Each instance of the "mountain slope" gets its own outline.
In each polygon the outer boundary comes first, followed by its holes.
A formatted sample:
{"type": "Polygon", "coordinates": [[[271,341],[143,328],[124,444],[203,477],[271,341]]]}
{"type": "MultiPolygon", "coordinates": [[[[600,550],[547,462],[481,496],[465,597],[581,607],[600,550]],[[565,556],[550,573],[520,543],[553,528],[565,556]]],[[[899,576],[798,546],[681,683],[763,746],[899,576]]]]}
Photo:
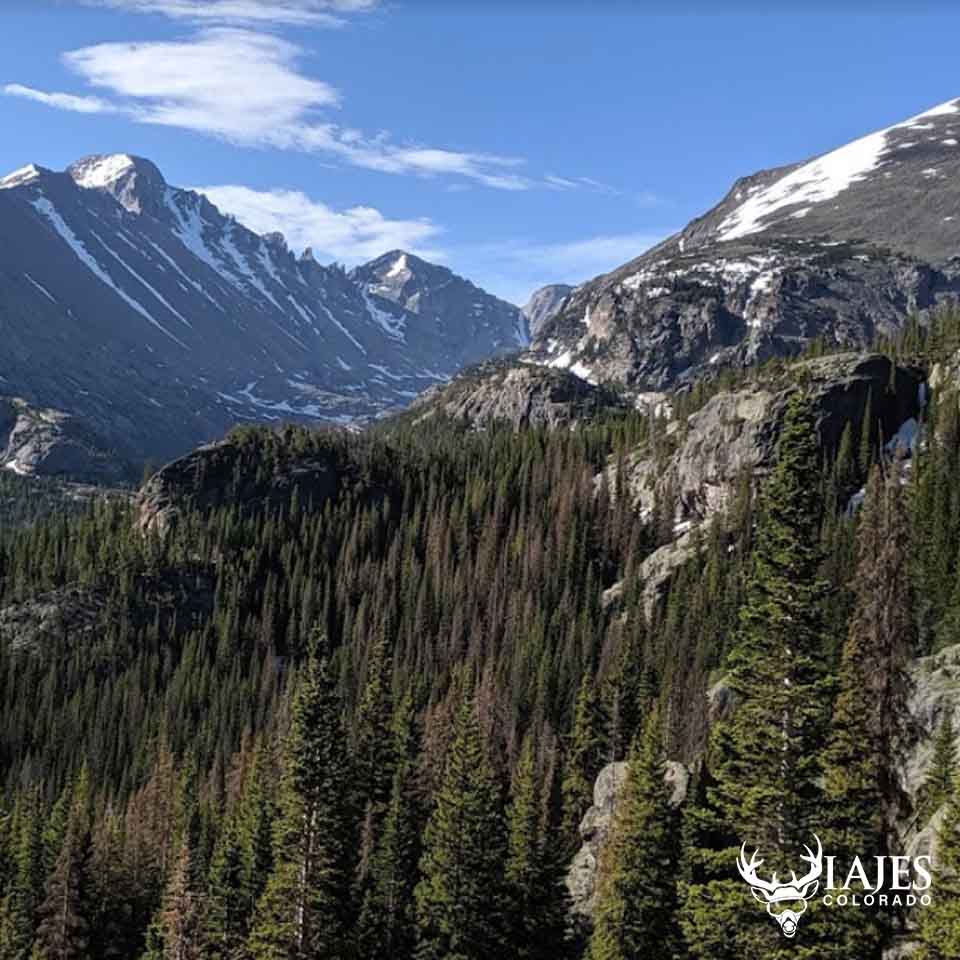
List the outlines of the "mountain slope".
{"type": "Polygon", "coordinates": [[[960,101],[955,99],[902,123],[870,135],[806,163],[763,171],[739,180],[719,204],[672,237],[631,262],[574,290],[535,337],[531,359],[598,381],[613,380],[638,390],[656,390],[700,376],[718,364],[745,365],[771,356],[794,354],[815,337],[857,348],[898,329],[908,315],[960,297],[960,101]]]}
{"type": "Polygon", "coordinates": [[[243,420],[349,422],[402,406],[425,387],[448,378],[462,366],[526,344],[526,326],[518,309],[486,294],[447,271],[417,260],[421,301],[433,305],[427,314],[368,280],[409,256],[397,251],[352,274],[316,263],[309,251],[296,258],[279,234],[259,236],[223,214],[199,193],[170,187],[154,164],[141,158],[117,155],[86,158],[61,174],[30,165],[0,180],[0,316],[6,349],[0,357],[0,393],[79,417],[122,459],[169,458],[243,420]]]}
{"type": "Polygon", "coordinates": [[[529,344],[529,332],[522,311],[482,290],[444,267],[432,264],[411,254],[395,250],[351,271],[350,277],[360,288],[365,296],[396,305],[407,313],[407,329],[414,329],[421,338],[450,363],[461,366],[493,353],[512,351],[529,344]],[[452,316],[459,318],[456,328],[452,328],[446,319],[452,316]]]}
{"type": "Polygon", "coordinates": [[[529,324],[531,336],[536,336],[542,328],[561,308],[564,300],[572,291],[574,287],[564,284],[551,284],[536,290],[521,309],[529,324]]]}

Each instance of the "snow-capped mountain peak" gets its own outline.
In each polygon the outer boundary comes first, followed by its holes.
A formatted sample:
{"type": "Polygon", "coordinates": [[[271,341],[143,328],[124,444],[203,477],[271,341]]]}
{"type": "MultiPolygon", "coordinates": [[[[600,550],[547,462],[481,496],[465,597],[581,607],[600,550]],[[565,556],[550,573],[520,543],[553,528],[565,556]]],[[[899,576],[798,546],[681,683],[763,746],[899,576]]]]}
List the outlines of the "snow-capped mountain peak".
{"type": "Polygon", "coordinates": [[[131,170],[135,165],[134,158],[127,154],[114,154],[112,155],[96,155],[85,158],[72,165],[67,171],[77,185],[86,188],[98,188],[107,186],[131,170]]]}
{"type": "Polygon", "coordinates": [[[95,155],[84,158],[68,167],[67,172],[77,186],[86,189],[107,192],[131,213],[157,212],[166,183],[159,169],[150,160],[122,153],[106,155],[95,155]]]}
{"type": "Polygon", "coordinates": [[[814,337],[852,347],[867,346],[878,334],[893,335],[908,317],[960,299],[960,99],[953,99],[806,161],[741,177],[715,207],[690,222],[683,230],[628,263],[569,292],[556,312],[538,327],[530,359],[592,380],[615,381],[642,393],[689,381],[725,365],[741,365],[802,350],[814,337]]]}
{"type": "Polygon", "coordinates": [[[39,167],[35,164],[29,164],[14,171],[0,179],[0,189],[9,189],[29,183],[41,177],[44,172],[44,168],[39,167]]]}
{"type": "Polygon", "coordinates": [[[449,325],[450,317],[459,317],[456,336],[484,337],[493,332],[501,350],[526,345],[529,339],[527,323],[521,311],[516,307],[487,293],[445,267],[431,263],[405,251],[394,250],[352,271],[351,276],[374,300],[391,302],[416,315],[431,329],[445,337],[454,335],[449,325]],[[503,333],[509,329],[511,334],[504,338],[503,333]]]}
{"type": "Polygon", "coordinates": [[[29,165],[0,180],[0,308],[9,349],[0,352],[0,392],[35,397],[46,406],[82,417],[126,458],[169,457],[216,435],[238,420],[296,419],[337,423],[369,418],[406,404],[414,395],[470,364],[519,347],[520,311],[440,267],[398,250],[352,272],[318,263],[308,252],[297,259],[279,234],[257,235],[198,193],[169,185],[151,161],[127,154],[89,156],[60,173],[29,165]]]}
{"type": "Polygon", "coordinates": [[[955,135],[960,129],[960,99],[948,101],[898,124],[870,134],[794,168],[767,187],[755,190],[722,221],[717,230],[717,240],[724,241],[737,239],[773,226],[786,217],[801,219],[809,213],[812,206],[835,198],[853,184],[862,181],[899,150],[908,150],[923,141],[951,149],[958,147],[958,139],[955,135]],[[928,134],[943,125],[942,136],[928,134]]]}

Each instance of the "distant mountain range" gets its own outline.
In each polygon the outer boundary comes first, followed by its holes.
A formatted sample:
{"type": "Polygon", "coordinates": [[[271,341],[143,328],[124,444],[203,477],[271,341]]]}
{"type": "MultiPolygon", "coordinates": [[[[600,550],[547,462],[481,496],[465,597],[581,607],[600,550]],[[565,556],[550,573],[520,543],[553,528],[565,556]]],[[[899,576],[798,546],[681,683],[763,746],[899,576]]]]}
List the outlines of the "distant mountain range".
{"type": "Polygon", "coordinates": [[[562,379],[618,386],[625,397],[666,390],[727,366],[794,354],[815,338],[855,349],[901,327],[908,316],[960,298],[960,100],[954,100],[811,160],[739,179],[717,206],[656,247],[614,271],[574,288],[556,283],[537,292],[522,310],[409,253],[395,250],[353,270],[318,264],[309,250],[296,257],[279,234],[256,235],[195,192],[170,187],[152,162],[127,155],[90,156],[60,174],[31,165],[0,180],[0,463],[16,471],[127,477],[143,459],[166,460],[222,433],[234,422],[295,420],[356,425],[398,409],[470,364],[527,350],[516,362],[563,376],[509,375],[496,365],[487,384],[482,370],[456,385],[456,409],[495,419],[502,399],[506,418],[521,422],[528,407],[551,422],[567,416],[567,403],[593,410],[599,401],[562,379]]]}
{"type": "Polygon", "coordinates": [[[521,311],[441,267],[397,250],[353,270],[318,264],[309,250],[296,257],[280,234],[256,235],[198,193],[169,186],[151,161],[126,155],[91,156],[58,173],[30,164],[0,181],[0,463],[17,471],[121,476],[146,459],[164,460],[221,435],[233,422],[291,420],[354,424],[401,407],[425,388],[447,379],[465,365],[527,346],[528,324],[521,311]]]}
{"type": "Polygon", "coordinates": [[[559,304],[545,292],[541,298],[551,305],[545,316],[531,321],[535,339],[527,361],[567,371],[591,383],[613,382],[640,394],[686,383],[723,365],[744,365],[773,356],[795,354],[815,337],[856,348],[901,326],[908,315],[960,298],[960,100],[951,100],[926,112],[809,161],[760,172],[738,180],[718,205],[639,258],[566,294],[559,304]]]}

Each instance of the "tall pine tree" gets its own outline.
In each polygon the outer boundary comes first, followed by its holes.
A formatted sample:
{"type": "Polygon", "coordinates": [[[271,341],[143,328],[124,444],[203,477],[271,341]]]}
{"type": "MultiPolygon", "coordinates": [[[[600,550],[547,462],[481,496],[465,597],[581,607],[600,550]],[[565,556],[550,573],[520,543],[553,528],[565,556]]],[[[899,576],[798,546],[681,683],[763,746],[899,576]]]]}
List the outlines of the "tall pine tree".
{"type": "Polygon", "coordinates": [[[563,849],[547,821],[543,781],[539,774],[533,740],[529,735],[524,741],[514,778],[508,821],[508,850],[505,874],[510,920],[509,940],[510,955],[518,960],[559,960],[564,956],[567,912],[566,892],[563,883],[565,868],[563,849]]]}
{"type": "Polygon", "coordinates": [[[504,876],[506,851],[503,811],[498,783],[485,751],[475,701],[467,697],[458,711],[454,739],[448,753],[442,781],[425,833],[421,870],[423,878],[417,886],[418,960],[483,960],[508,954],[505,919],[507,911],[504,876]]]}
{"type": "Polygon", "coordinates": [[[638,957],[652,956],[669,960],[682,956],[680,931],[677,922],[677,884],[679,857],[679,823],[677,811],[672,807],[664,778],[665,758],[659,711],[654,711],[649,716],[642,735],[635,740],[629,755],[627,776],[618,804],[612,829],[601,858],[601,872],[589,956],[590,960],[633,960],[638,957]]]}
{"type": "MultiPolygon", "coordinates": [[[[820,471],[815,423],[810,401],[799,389],[788,402],[777,448],[776,463],[764,490],[754,552],[727,680],[736,708],[712,729],[707,757],[711,781],[704,806],[694,814],[696,840],[689,850],[681,918],[691,955],[704,960],[731,960],[745,956],[786,957],[779,928],[754,901],[735,868],[741,842],[762,850],[766,870],[788,876],[819,825],[818,753],[826,725],[829,697],[823,653],[823,606],[828,587],[819,577],[820,471]]],[[[809,939],[791,947],[791,957],[811,947],[809,939]]]]}
{"type": "Polygon", "coordinates": [[[347,845],[350,829],[344,798],[348,775],[341,704],[328,662],[325,639],[319,639],[306,664],[294,699],[291,729],[286,744],[286,769],[274,850],[274,870],[259,901],[248,947],[254,960],[304,960],[317,957],[337,960],[348,955],[350,870],[347,845]]]}

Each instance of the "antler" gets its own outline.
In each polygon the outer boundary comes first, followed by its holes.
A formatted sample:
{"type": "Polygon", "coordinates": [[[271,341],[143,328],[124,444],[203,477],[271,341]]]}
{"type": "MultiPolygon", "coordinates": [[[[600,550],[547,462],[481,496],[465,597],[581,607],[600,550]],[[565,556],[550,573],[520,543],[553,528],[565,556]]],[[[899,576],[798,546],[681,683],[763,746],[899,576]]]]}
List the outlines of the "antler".
{"type": "Polygon", "coordinates": [[[738,862],[738,869],[743,879],[751,886],[771,893],[777,890],[780,885],[777,880],[776,874],[774,874],[771,881],[766,881],[759,878],[756,872],[759,867],[764,863],[764,859],[758,859],[759,849],[754,851],[748,863],[746,856],[746,847],[745,842],[741,848],[740,856],[738,862]]]}
{"type": "Polygon", "coordinates": [[[768,900],[788,898],[792,895],[799,899],[801,892],[806,885],[819,878],[822,872],[822,845],[818,836],[814,834],[819,849],[815,855],[810,848],[805,845],[806,855],[800,858],[811,865],[811,870],[803,877],[798,879],[795,872],[791,871],[791,883],[785,883],[779,880],[775,872],[769,881],[757,877],[757,869],[764,863],[764,859],[758,859],[759,850],[754,851],[748,862],[746,858],[746,844],[742,845],[738,862],[738,869],[743,879],[752,887],[766,894],[768,900]]]}
{"type": "Polygon", "coordinates": [[[808,873],[798,880],[795,873],[792,873],[794,886],[802,887],[813,880],[820,878],[822,871],[822,845],[818,836],[814,834],[816,840],[818,845],[818,850],[815,855],[809,847],[805,845],[806,855],[801,857],[802,860],[811,864],[811,869],[808,873]]]}

